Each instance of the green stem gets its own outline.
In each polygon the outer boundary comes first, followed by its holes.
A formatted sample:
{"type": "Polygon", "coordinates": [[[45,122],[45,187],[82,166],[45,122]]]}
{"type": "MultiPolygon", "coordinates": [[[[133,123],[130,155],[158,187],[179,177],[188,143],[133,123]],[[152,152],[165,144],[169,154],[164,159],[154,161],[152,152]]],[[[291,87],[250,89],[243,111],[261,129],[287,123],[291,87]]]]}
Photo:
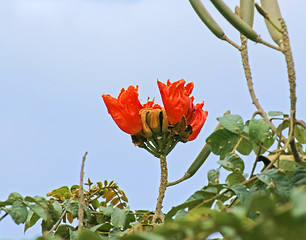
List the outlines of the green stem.
{"type": "Polygon", "coordinates": [[[167,186],[168,171],[167,168],[166,156],[162,155],[160,157],[161,176],[160,182],[159,193],[157,200],[156,209],[153,218],[152,223],[155,224],[156,224],[159,219],[162,219],[161,214],[162,205],[165,194],[165,193],[167,186]]]}
{"type": "Polygon", "coordinates": [[[169,145],[168,149],[164,151],[164,154],[167,156],[173,149],[175,147],[179,141],[178,139],[174,139],[171,143],[171,145],[169,145]]]}
{"type": "Polygon", "coordinates": [[[148,152],[156,157],[160,157],[159,156],[156,152],[151,150],[151,149],[146,146],[146,147],[143,148],[148,151],[148,152]]]}
{"type": "Polygon", "coordinates": [[[151,143],[152,142],[149,141],[145,142],[147,145],[148,149],[149,149],[154,152],[158,151],[157,150],[151,143]]]}

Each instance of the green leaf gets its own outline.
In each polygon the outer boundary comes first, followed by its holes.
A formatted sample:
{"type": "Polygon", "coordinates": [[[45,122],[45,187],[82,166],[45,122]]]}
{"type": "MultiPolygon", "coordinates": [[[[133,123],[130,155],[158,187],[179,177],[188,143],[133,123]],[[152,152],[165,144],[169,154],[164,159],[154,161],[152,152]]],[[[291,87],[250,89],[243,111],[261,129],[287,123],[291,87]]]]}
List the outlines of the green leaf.
{"type": "Polygon", "coordinates": [[[212,152],[217,155],[223,155],[233,150],[239,139],[239,135],[238,135],[227,130],[223,128],[220,128],[212,133],[206,140],[207,144],[209,144],[210,147],[212,152]]]}
{"type": "Polygon", "coordinates": [[[22,201],[17,200],[12,203],[12,207],[10,208],[0,208],[4,211],[10,215],[15,223],[19,225],[21,223],[25,223],[26,219],[27,221],[28,211],[26,207],[22,201]]]}
{"type": "Polygon", "coordinates": [[[218,169],[214,170],[216,169],[212,169],[208,171],[207,176],[208,177],[208,181],[212,183],[217,183],[219,182],[220,170],[218,169]]]}
{"type": "Polygon", "coordinates": [[[136,234],[127,235],[122,238],[122,239],[127,240],[165,240],[169,239],[161,235],[153,233],[144,233],[140,232],[136,234]]]}
{"type": "Polygon", "coordinates": [[[70,239],[70,230],[75,230],[72,226],[64,224],[60,225],[59,225],[55,233],[55,236],[61,237],[61,239],[70,239]]]}
{"type": "MultiPolygon", "coordinates": [[[[58,201],[55,201],[51,203],[52,208],[51,206],[50,209],[51,207],[53,211],[52,211],[55,216],[56,219],[59,219],[61,215],[64,210],[61,205],[58,201]]],[[[50,207],[50,204],[49,205],[50,207]]]]}
{"type": "Polygon", "coordinates": [[[253,149],[253,145],[248,139],[244,138],[243,137],[239,144],[236,150],[243,155],[249,155],[253,149]]]}
{"type": "Polygon", "coordinates": [[[305,217],[306,215],[306,192],[302,192],[302,190],[294,188],[292,192],[291,197],[293,205],[292,213],[294,216],[299,218],[303,216],[305,217]]]}
{"type": "MultiPolygon", "coordinates": [[[[183,203],[177,206],[171,208],[171,209],[165,216],[165,221],[167,221],[171,220],[173,216],[175,216],[178,211],[188,208],[189,210],[195,207],[200,204],[200,203],[213,197],[221,191],[225,186],[221,184],[209,184],[202,189],[203,190],[197,191],[193,194],[183,203]]],[[[201,204],[202,207],[211,207],[214,201],[211,201],[205,204],[201,204]]],[[[224,202],[230,197],[224,196],[220,196],[218,199],[222,200],[224,202]]]]}
{"type": "Polygon", "coordinates": [[[96,199],[95,199],[91,201],[91,204],[95,210],[96,209],[99,207],[99,201],[96,199]]]}
{"type": "Polygon", "coordinates": [[[228,175],[226,179],[226,184],[227,182],[228,186],[233,186],[233,185],[241,183],[245,181],[245,179],[241,171],[234,171],[234,172],[228,175]]]}
{"type": "Polygon", "coordinates": [[[47,194],[48,198],[50,196],[60,198],[58,199],[63,200],[63,198],[70,198],[71,195],[69,190],[68,186],[63,186],[57,189],[55,189],[48,193],[47,194]]]}
{"type": "Polygon", "coordinates": [[[242,204],[242,205],[246,205],[245,204],[247,200],[251,195],[250,193],[244,185],[240,184],[236,184],[234,185],[229,189],[231,189],[235,192],[239,199],[242,204]]]}
{"type": "Polygon", "coordinates": [[[218,161],[219,164],[227,170],[230,171],[235,171],[237,169],[241,171],[242,173],[244,170],[244,164],[243,160],[236,154],[231,152],[226,155],[224,160],[222,160],[218,161]]]}
{"type": "Polygon", "coordinates": [[[41,206],[37,204],[29,204],[28,207],[41,218],[46,221],[47,221],[49,216],[48,216],[49,214],[47,209],[45,209],[41,206]]]}
{"type": "Polygon", "coordinates": [[[75,202],[71,202],[67,210],[67,212],[69,212],[73,215],[73,219],[74,218],[78,217],[79,206],[79,202],[77,201],[73,201],[75,202]]]}
{"type": "Polygon", "coordinates": [[[111,220],[112,224],[116,227],[123,228],[124,224],[125,226],[126,216],[126,212],[123,210],[118,208],[114,208],[114,210],[112,214],[111,215],[111,220]]]}
{"type": "Polygon", "coordinates": [[[26,231],[26,230],[34,225],[35,225],[35,223],[41,218],[38,215],[31,210],[29,210],[28,213],[27,219],[25,223],[24,234],[26,231]]]}
{"type": "Polygon", "coordinates": [[[288,178],[282,173],[281,173],[276,169],[270,169],[265,172],[257,175],[257,178],[263,182],[271,188],[275,188],[276,193],[285,198],[289,198],[291,187],[292,189],[292,185],[288,178]]]}
{"type": "Polygon", "coordinates": [[[85,217],[85,222],[90,222],[92,219],[92,214],[90,209],[84,204],[83,203],[83,208],[86,218],[85,217]]]}
{"type": "Polygon", "coordinates": [[[110,230],[110,229],[114,226],[107,222],[105,223],[99,224],[95,226],[90,228],[90,230],[94,232],[98,231],[105,232],[109,232],[110,230]]]}
{"type": "Polygon", "coordinates": [[[48,204],[49,202],[44,198],[40,196],[30,197],[28,196],[24,198],[26,205],[35,213],[45,221],[49,221],[47,220],[52,218],[49,212],[49,208],[48,204]],[[35,204],[31,204],[28,202],[31,202],[35,204]]]}
{"type": "Polygon", "coordinates": [[[0,207],[3,207],[8,205],[12,205],[14,201],[18,200],[22,202],[23,201],[23,197],[18,193],[16,192],[12,192],[9,196],[7,200],[2,202],[0,200],[0,207]]]}
{"type": "Polygon", "coordinates": [[[290,123],[288,122],[290,121],[284,121],[286,122],[281,122],[283,123],[279,124],[276,130],[277,135],[278,134],[282,131],[287,128],[289,128],[290,123]]]}
{"type": "Polygon", "coordinates": [[[291,184],[295,186],[299,186],[306,185],[306,168],[302,167],[300,167],[296,169],[292,174],[290,180],[291,184]]]}
{"type": "Polygon", "coordinates": [[[267,151],[264,149],[269,149],[273,144],[275,140],[273,136],[273,132],[272,134],[270,131],[268,136],[262,144],[260,144],[264,147],[262,147],[256,144],[253,145],[253,150],[256,155],[258,154],[261,155],[265,153],[267,151]],[[259,151],[260,148],[260,153],[259,151]]]}
{"type": "Polygon", "coordinates": [[[306,129],[304,128],[300,125],[295,125],[294,131],[294,135],[298,142],[302,144],[306,144],[306,129]]]}
{"type": "Polygon", "coordinates": [[[249,135],[250,139],[256,143],[263,143],[267,138],[269,134],[269,132],[270,126],[262,119],[251,119],[249,123],[249,135]]]}
{"type": "Polygon", "coordinates": [[[283,112],[279,111],[269,111],[268,114],[270,117],[279,116],[284,116],[285,114],[283,112]]]}
{"type": "Polygon", "coordinates": [[[228,130],[234,133],[238,134],[242,132],[243,132],[244,126],[244,124],[242,118],[238,115],[225,115],[223,116],[218,118],[218,120],[223,127],[228,130]]]}
{"type": "MultiPolygon", "coordinates": [[[[184,210],[182,209],[189,208],[189,209],[193,208],[199,204],[203,201],[210,198],[216,194],[214,194],[201,190],[196,192],[183,203],[175,207],[172,207],[170,211],[165,215],[165,221],[172,219],[172,217],[180,210],[184,210]]],[[[213,201],[209,203],[202,206],[205,206],[209,207],[212,205],[213,201]]]]}
{"type": "Polygon", "coordinates": [[[260,212],[261,214],[265,214],[273,212],[275,208],[275,201],[268,196],[265,192],[260,192],[262,193],[257,192],[257,193],[251,195],[251,196],[247,205],[247,210],[249,213],[252,212],[257,213],[255,212],[260,212]]]}
{"type": "Polygon", "coordinates": [[[79,235],[78,240],[100,240],[103,238],[100,235],[87,229],[83,230],[79,235]]]}
{"type": "MultiPolygon", "coordinates": [[[[286,159],[282,158],[284,159],[279,159],[278,161],[274,163],[274,166],[287,172],[291,172],[298,168],[299,166],[299,164],[295,163],[297,162],[290,160],[292,159],[286,159]]],[[[281,155],[285,157],[287,155],[281,155]]]]}
{"type": "Polygon", "coordinates": [[[111,216],[112,215],[114,211],[114,207],[110,205],[106,206],[108,207],[100,207],[101,210],[105,216],[111,216]]]}

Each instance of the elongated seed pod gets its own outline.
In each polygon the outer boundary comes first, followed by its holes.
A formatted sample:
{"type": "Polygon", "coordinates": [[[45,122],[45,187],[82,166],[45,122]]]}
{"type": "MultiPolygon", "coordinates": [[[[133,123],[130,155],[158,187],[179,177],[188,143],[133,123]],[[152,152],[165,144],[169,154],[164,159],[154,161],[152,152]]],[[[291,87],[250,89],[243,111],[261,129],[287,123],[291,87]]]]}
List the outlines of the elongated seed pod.
{"type": "Polygon", "coordinates": [[[188,169],[187,172],[189,174],[188,177],[192,177],[198,170],[203,164],[204,162],[208,157],[211,152],[210,148],[208,144],[205,144],[204,146],[194,161],[188,169]]]}
{"type": "MultiPolygon", "coordinates": [[[[186,173],[188,174],[188,178],[192,177],[198,170],[203,164],[208,157],[211,152],[210,148],[208,144],[205,144],[204,146],[196,158],[188,169],[186,173]]],[[[223,126],[219,123],[216,127],[214,131],[215,131],[223,126]]],[[[225,115],[230,114],[230,111],[227,111],[223,114],[225,115]]]]}
{"type": "Polygon", "coordinates": [[[242,20],[244,21],[251,27],[253,26],[254,16],[254,7],[255,5],[254,0],[240,0],[240,12],[242,20]]]}
{"type": "Polygon", "coordinates": [[[235,14],[233,12],[222,0],[211,0],[211,1],[218,11],[230,22],[232,26],[236,28],[238,31],[249,39],[256,42],[259,37],[257,33],[245,22],[238,16],[235,14]]]}
{"type": "Polygon", "coordinates": [[[208,12],[200,0],[189,0],[193,8],[197,14],[203,22],[210,30],[215,36],[221,39],[223,35],[224,37],[224,33],[220,26],[219,26],[208,12]]]}
{"type": "Polygon", "coordinates": [[[265,10],[263,11],[267,12],[269,19],[266,19],[265,20],[266,25],[270,35],[276,44],[280,45],[282,42],[282,37],[283,39],[282,33],[277,30],[269,21],[270,18],[270,22],[271,20],[275,26],[279,29],[281,29],[281,24],[280,19],[282,18],[279,6],[277,0],[261,0],[261,7],[265,10]]]}

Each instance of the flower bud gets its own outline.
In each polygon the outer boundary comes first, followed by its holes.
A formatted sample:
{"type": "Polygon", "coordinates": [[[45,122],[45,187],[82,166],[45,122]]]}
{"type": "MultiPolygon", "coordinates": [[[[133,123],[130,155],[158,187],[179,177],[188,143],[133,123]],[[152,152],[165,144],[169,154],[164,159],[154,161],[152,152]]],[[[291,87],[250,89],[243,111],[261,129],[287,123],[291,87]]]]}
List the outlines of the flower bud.
{"type": "Polygon", "coordinates": [[[162,115],[161,114],[161,110],[159,109],[150,109],[149,114],[148,112],[146,120],[148,125],[153,132],[154,133],[160,133],[161,131],[161,119],[162,115]]]}
{"type": "Polygon", "coordinates": [[[139,113],[141,120],[142,126],[142,130],[141,134],[146,138],[150,138],[154,135],[153,134],[150,128],[147,123],[147,116],[149,113],[151,109],[145,108],[146,109],[141,109],[139,112],[139,113]]]}
{"type": "Polygon", "coordinates": [[[168,129],[169,124],[166,112],[164,108],[163,107],[161,111],[162,113],[162,132],[165,133],[169,132],[168,129]]]}

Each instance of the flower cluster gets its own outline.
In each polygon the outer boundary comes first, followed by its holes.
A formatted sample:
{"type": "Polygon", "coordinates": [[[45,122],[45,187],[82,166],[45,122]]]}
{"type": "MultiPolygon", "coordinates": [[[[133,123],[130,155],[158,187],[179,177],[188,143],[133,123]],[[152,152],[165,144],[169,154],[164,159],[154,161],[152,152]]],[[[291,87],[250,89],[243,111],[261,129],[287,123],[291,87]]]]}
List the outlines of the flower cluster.
{"type": "Polygon", "coordinates": [[[184,142],[190,141],[195,139],[199,133],[205,122],[207,117],[207,111],[203,111],[204,102],[193,105],[194,97],[190,96],[193,89],[193,83],[184,84],[186,82],[182,79],[172,83],[168,79],[167,84],[157,81],[164,106],[164,108],[152,101],[148,101],[144,104],[141,104],[138,98],[138,87],[130,86],[125,90],[123,87],[117,99],[107,94],[103,94],[102,97],[111,116],[120,129],[125,132],[132,135],[133,143],[137,146],[144,148],[157,157],[161,155],[167,155],[179,141],[184,142]]]}

